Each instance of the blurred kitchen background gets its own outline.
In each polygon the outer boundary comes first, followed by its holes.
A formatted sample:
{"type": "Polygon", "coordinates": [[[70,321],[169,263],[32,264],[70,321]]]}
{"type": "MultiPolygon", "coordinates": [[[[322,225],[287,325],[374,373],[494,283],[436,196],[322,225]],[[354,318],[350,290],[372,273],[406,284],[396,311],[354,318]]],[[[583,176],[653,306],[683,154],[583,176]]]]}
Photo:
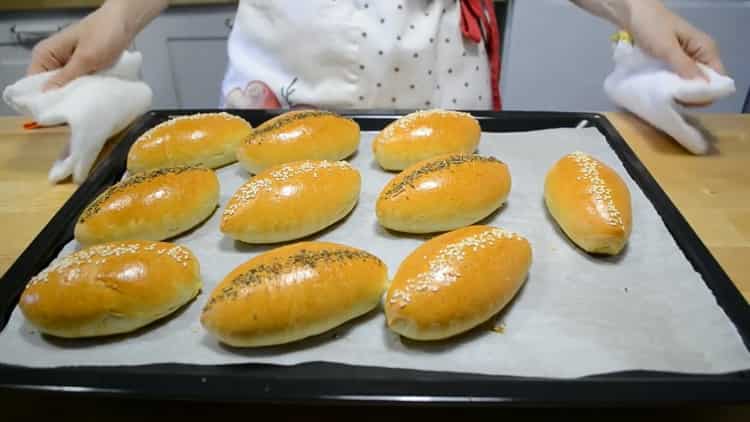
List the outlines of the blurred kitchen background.
{"type": "MultiPolygon", "coordinates": [[[[507,0],[495,2],[499,22],[503,32],[501,90],[505,110],[607,111],[616,109],[601,90],[602,82],[611,69],[611,36],[615,29],[608,23],[587,14],[565,0],[507,0]]],[[[216,0],[172,0],[172,6],[139,34],[131,48],[144,54],[143,78],[155,90],[154,108],[215,108],[219,100],[220,85],[226,65],[226,40],[233,23],[236,1],[216,0]]],[[[103,1],[85,0],[0,0],[0,84],[4,87],[23,76],[30,60],[31,50],[36,42],[81,18],[103,1]]],[[[665,4],[717,39],[727,71],[737,82],[737,94],[705,110],[713,112],[741,112],[750,81],[750,0],[670,0],[665,4]]],[[[0,115],[14,114],[5,104],[0,104],[0,115]]]]}

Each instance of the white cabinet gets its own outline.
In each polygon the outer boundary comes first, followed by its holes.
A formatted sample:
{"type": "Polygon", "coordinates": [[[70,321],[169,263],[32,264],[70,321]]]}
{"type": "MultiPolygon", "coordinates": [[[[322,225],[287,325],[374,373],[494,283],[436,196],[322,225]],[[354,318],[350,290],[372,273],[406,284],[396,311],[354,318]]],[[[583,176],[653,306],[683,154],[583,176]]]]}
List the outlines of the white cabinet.
{"type": "Polygon", "coordinates": [[[215,6],[207,7],[173,8],[158,17],[135,38],[135,48],[144,55],[143,78],[154,91],[154,108],[215,108],[219,105],[221,84],[227,64],[227,39],[237,6],[215,6]]]}
{"type": "MultiPolygon", "coordinates": [[[[614,106],[606,97],[602,89],[603,80],[612,69],[610,37],[615,30],[612,25],[579,9],[566,0],[515,0],[510,3],[506,25],[503,63],[502,90],[505,109],[579,111],[613,110],[614,106]]],[[[737,82],[737,94],[710,107],[707,111],[722,112],[739,112],[750,84],[750,1],[730,0],[683,0],[665,2],[668,6],[716,39],[721,49],[724,62],[728,72],[737,82]]]]}

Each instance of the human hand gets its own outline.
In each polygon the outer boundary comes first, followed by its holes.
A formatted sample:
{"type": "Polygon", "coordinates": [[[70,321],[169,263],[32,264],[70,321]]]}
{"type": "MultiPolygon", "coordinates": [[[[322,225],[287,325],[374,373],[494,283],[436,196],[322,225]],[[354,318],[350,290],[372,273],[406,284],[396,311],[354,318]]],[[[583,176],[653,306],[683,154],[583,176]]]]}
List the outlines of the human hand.
{"type": "Polygon", "coordinates": [[[630,33],[636,44],[644,51],[652,56],[665,62],[680,76],[685,79],[706,78],[695,62],[703,63],[719,73],[726,74],[721,60],[717,44],[710,36],[694,27],[682,18],[668,10],[660,1],[652,0],[636,0],[629,2],[629,11],[628,16],[623,23],[624,28],[630,33]]]}
{"type": "Polygon", "coordinates": [[[37,44],[32,51],[32,61],[27,71],[29,75],[52,70],[59,69],[61,70],[50,78],[44,86],[45,90],[61,87],[70,81],[80,76],[93,73],[111,66],[117,60],[133,39],[135,34],[128,30],[122,16],[116,8],[106,4],[81,20],[37,44]]]}
{"type": "Polygon", "coordinates": [[[168,0],[107,0],[101,7],[78,22],[37,44],[32,52],[32,61],[27,71],[29,75],[51,70],[60,69],[45,85],[44,90],[60,87],[80,76],[93,73],[112,66],[139,32],[168,5],[168,0]]]}

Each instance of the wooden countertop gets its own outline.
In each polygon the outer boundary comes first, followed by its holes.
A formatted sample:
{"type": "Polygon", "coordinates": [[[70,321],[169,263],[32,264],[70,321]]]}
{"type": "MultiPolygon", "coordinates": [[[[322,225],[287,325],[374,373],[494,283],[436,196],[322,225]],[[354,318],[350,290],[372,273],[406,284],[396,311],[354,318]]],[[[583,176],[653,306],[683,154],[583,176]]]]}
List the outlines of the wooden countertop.
{"type": "Polygon", "coordinates": [[[608,117],[671,199],[730,277],[746,299],[750,301],[750,212],[750,114],[705,114],[696,116],[709,135],[715,138],[715,152],[706,156],[695,156],[688,153],[665,135],[632,115],[620,113],[606,113],[608,117]]]}
{"type": "MultiPolygon", "coordinates": [[[[746,299],[750,299],[750,228],[750,115],[698,115],[698,119],[717,140],[715,154],[701,157],[690,155],[662,134],[632,116],[620,113],[612,113],[607,115],[674,202],[738,287],[746,299]]],[[[1,117],[0,122],[0,233],[4,233],[4,240],[0,245],[0,274],[4,273],[26,246],[74,191],[76,186],[70,183],[52,186],[46,180],[47,171],[63,147],[67,138],[67,127],[61,127],[24,131],[21,126],[23,120],[16,117],[1,117]]]]}

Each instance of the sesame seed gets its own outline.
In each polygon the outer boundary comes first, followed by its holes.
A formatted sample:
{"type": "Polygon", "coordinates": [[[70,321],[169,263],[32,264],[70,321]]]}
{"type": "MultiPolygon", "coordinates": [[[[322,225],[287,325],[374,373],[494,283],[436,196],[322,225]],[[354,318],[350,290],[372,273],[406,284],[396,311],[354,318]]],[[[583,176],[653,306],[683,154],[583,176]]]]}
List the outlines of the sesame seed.
{"type": "Polygon", "coordinates": [[[334,117],[334,118],[351,120],[331,112],[319,110],[306,110],[293,113],[288,113],[267,121],[256,128],[245,141],[246,143],[253,144],[261,144],[263,140],[263,136],[271,132],[281,129],[285,126],[297,121],[310,118],[323,117],[334,117]]]}
{"type": "Polygon", "coordinates": [[[353,261],[367,261],[375,263],[380,266],[384,266],[383,262],[375,256],[362,250],[341,247],[311,251],[306,249],[302,249],[290,255],[277,257],[270,262],[257,265],[238,275],[223,288],[219,294],[213,296],[204,308],[204,312],[208,310],[218,302],[237,299],[241,294],[246,294],[251,287],[264,284],[268,286],[277,285],[281,283],[288,283],[288,279],[285,275],[295,271],[302,267],[314,269],[322,263],[329,265],[346,265],[353,261]]]}
{"type": "Polygon", "coordinates": [[[495,163],[502,164],[502,162],[494,157],[488,156],[488,157],[476,155],[466,155],[456,154],[448,157],[429,161],[423,165],[409,172],[402,173],[393,179],[394,184],[388,187],[383,193],[383,199],[391,199],[406,191],[407,187],[413,187],[421,177],[440,171],[450,169],[463,164],[481,162],[495,163]]]}
{"type": "Polygon", "coordinates": [[[232,216],[240,209],[253,200],[263,192],[273,192],[274,188],[280,183],[288,182],[290,178],[296,177],[303,174],[307,174],[311,173],[314,178],[319,177],[319,172],[324,171],[329,171],[333,169],[354,169],[347,161],[305,161],[283,165],[269,172],[262,173],[254,177],[239,188],[229,201],[223,213],[223,218],[227,218],[232,216]]]}
{"type": "Polygon", "coordinates": [[[143,173],[137,173],[124,179],[118,183],[111,186],[100,195],[86,207],[79,218],[79,223],[83,223],[90,218],[98,214],[104,204],[114,195],[129,190],[135,186],[142,184],[167,175],[175,175],[190,171],[208,172],[210,169],[197,166],[179,166],[177,167],[157,169],[143,173]]]}
{"type": "Polygon", "coordinates": [[[166,243],[151,243],[141,248],[141,243],[133,242],[114,242],[92,246],[73,253],[57,260],[30,280],[26,289],[38,283],[47,282],[51,273],[61,273],[66,272],[70,277],[78,273],[80,265],[99,265],[104,263],[106,258],[114,256],[118,257],[138,253],[149,252],[158,255],[166,255],[187,268],[191,258],[191,252],[183,246],[166,243]]]}
{"type": "Polygon", "coordinates": [[[394,136],[396,131],[408,130],[418,123],[420,119],[432,116],[448,118],[453,117],[471,117],[470,114],[462,112],[438,109],[431,110],[424,110],[411,113],[400,118],[390,124],[384,129],[381,132],[380,136],[386,138],[390,138],[394,136]]]}
{"type": "Polygon", "coordinates": [[[607,212],[604,217],[607,221],[607,225],[623,228],[624,224],[621,213],[617,208],[612,197],[612,193],[610,189],[602,178],[599,172],[600,163],[589,155],[579,151],[567,155],[576,162],[580,174],[576,176],[576,180],[581,181],[587,181],[590,185],[588,191],[593,197],[595,202],[603,207],[596,206],[599,209],[603,209],[607,212]]]}
{"type": "Polygon", "coordinates": [[[503,239],[523,239],[518,234],[497,228],[490,228],[486,230],[445,245],[437,254],[428,260],[428,269],[407,280],[403,288],[394,290],[389,300],[390,304],[403,308],[410,303],[414,294],[427,292],[434,293],[440,292],[441,288],[449,285],[457,281],[462,274],[456,272],[458,264],[465,259],[467,251],[476,252],[496,244],[503,239]]]}
{"type": "Polygon", "coordinates": [[[222,118],[222,119],[230,121],[235,121],[243,123],[250,129],[252,128],[250,124],[242,118],[226,112],[219,112],[215,113],[198,113],[187,115],[178,116],[174,117],[151,128],[145,132],[137,139],[135,143],[146,142],[153,136],[156,131],[166,128],[185,121],[200,120],[210,117],[222,118]]]}

